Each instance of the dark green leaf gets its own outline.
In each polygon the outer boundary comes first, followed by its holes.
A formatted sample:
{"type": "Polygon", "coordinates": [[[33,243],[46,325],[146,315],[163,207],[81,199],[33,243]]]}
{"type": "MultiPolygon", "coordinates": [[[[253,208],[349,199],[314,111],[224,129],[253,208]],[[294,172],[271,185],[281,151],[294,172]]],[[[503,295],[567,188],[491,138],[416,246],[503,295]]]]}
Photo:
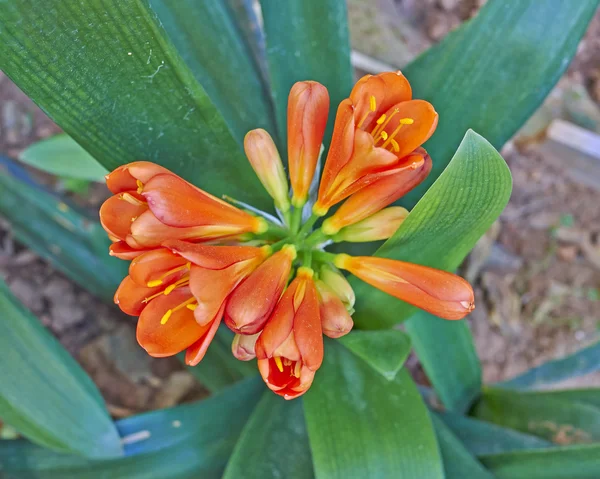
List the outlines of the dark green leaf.
{"type": "Polygon", "coordinates": [[[434,168],[427,181],[408,195],[408,203],[415,203],[444,169],[466,130],[471,127],[484,136],[498,149],[519,129],[540,104],[567,68],[598,5],[598,0],[579,0],[574,2],[562,0],[523,0],[515,1],[489,0],[475,18],[408,66],[404,71],[411,82],[415,98],[425,98],[432,103],[440,115],[440,122],[436,133],[426,146],[433,159],[434,168]]]}
{"type": "Polygon", "coordinates": [[[275,133],[270,100],[248,47],[230,12],[226,3],[222,0],[150,0],[151,5],[184,60],[229,125],[237,141],[241,143],[246,133],[253,128],[263,128],[275,133]]]}
{"type": "Polygon", "coordinates": [[[539,389],[551,384],[575,377],[582,376],[600,369],[600,341],[588,347],[583,349],[572,355],[557,360],[549,361],[537,367],[531,369],[513,379],[494,385],[501,388],[517,389],[539,389]]]}
{"type": "Polygon", "coordinates": [[[29,0],[0,1],[0,68],[60,126],[105,167],[110,170],[124,163],[141,159],[153,161],[168,167],[188,180],[218,195],[225,193],[258,206],[270,206],[270,202],[223,118],[177,52],[145,0],[90,0],[83,2],[67,2],[60,0],[45,0],[42,8],[33,8],[29,0]]]}
{"type": "Polygon", "coordinates": [[[443,478],[443,469],[432,425],[426,408],[408,373],[403,369],[392,382],[375,372],[362,360],[350,353],[347,349],[333,341],[326,341],[325,362],[318,372],[311,390],[304,397],[305,413],[311,447],[317,478],[341,478],[348,479],[393,478],[398,479],[429,478],[443,478]]]}
{"type": "Polygon", "coordinates": [[[598,479],[600,469],[598,459],[600,455],[600,445],[581,445],[568,447],[544,449],[529,451],[520,451],[479,457],[483,464],[490,469],[498,479],[598,479]]]}
{"type": "Polygon", "coordinates": [[[461,442],[444,423],[439,418],[432,414],[431,418],[434,426],[443,461],[446,479],[493,479],[494,476],[482,466],[464,446],[461,442]]]}
{"type": "Polygon", "coordinates": [[[600,409],[586,404],[571,402],[545,394],[522,392],[501,389],[487,388],[473,409],[472,415],[477,418],[519,431],[541,437],[559,444],[569,444],[596,441],[600,440],[600,409]]]}
{"type": "Polygon", "coordinates": [[[56,197],[31,180],[24,169],[0,156],[0,214],[10,221],[12,229],[19,239],[80,285],[106,300],[111,300],[118,285],[127,272],[127,263],[108,255],[109,240],[97,221],[79,211],[66,200],[56,197]]]}
{"type": "MultiPolygon", "coordinates": [[[[448,167],[408,216],[396,233],[377,251],[377,255],[451,271],[455,270],[482,235],[497,218],[507,203],[511,192],[511,176],[505,161],[486,140],[473,131],[468,132],[448,167]]],[[[355,322],[363,329],[380,329],[387,328],[408,318],[417,309],[353,278],[351,282],[357,296],[355,322]]]]}
{"type": "Polygon", "coordinates": [[[405,323],[406,330],[410,336],[416,353],[423,367],[437,394],[446,408],[455,411],[464,412],[479,395],[481,391],[482,381],[481,365],[475,350],[473,339],[467,323],[463,321],[448,321],[434,316],[423,311],[419,311],[405,323]]]}
{"type": "Polygon", "coordinates": [[[262,479],[266,478],[311,479],[314,475],[308,439],[302,406],[302,400],[287,401],[267,390],[246,425],[229,461],[223,479],[262,479]]]}
{"type": "Polygon", "coordinates": [[[9,479],[122,479],[196,479],[200,477],[204,479],[219,479],[244,425],[264,390],[261,380],[248,380],[206,400],[169,409],[156,411],[125,419],[117,423],[125,444],[126,457],[112,460],[100,461],[89,461],[73,456],[56,454],[23,441],[0,441],[0,471],[5,471],[9,479]]]}
{"type": "Polygon", "coordinates": [[[287,135],[287,102],[290,89],[296,81],[313,80],[322,83],[329,91],[331,105],[327,131],[331,133],[338,104],[349,95],[353,82],[353,72],[350,60],[350,50],[347,20],[346,2],[338,0],[260,0],[264,21],[268,65],[280,139],[284,146],[287,135]]]}
{"type": "Polygon", "coordinates": [[[463,416],[455,413],[441,413],[437,415],[452,431],[460,440],[471,453],[477,456],[507,452],[519,450],[551,447],[551,443],[540,438],[522,433],[490,423],[463,416]]]}
{"type": "Polygon", "coordinates": [[[0,350],[2,354],[2,366],[0,370],[0,418],[32,441],[54,450],[73,453],[92,458],[119,456],[122,452],[118,433],[103,403],[102,397],[91,380],[76,362],[30,312],[26,310],[10,292],[5,284],[0,280],[0,350]]]}
{"type": "Polygon", "coordinates": [[[19,157],[22,162],[57,176],[61,177],[82,179],[92,181],[104,181],[104,176],[109,172],[102,166],[78,144],[66,134],[60,134],[33,144],[22,152],[19,157]]]}
{"type": "Polygon", "coordinates": [[[390,381],[394,379],[406,360],[410,352],[410,339],[406,334],[399,330],[371,331],[363,331],[355,330],[349,334],[338,339],[342,344],[390,381]]]}
{"type": "Polygon", "coordinates": [[[568,390],[560,390],[536,393],[541,396],[548,395],[558,399],[590,405],[600,409],[600,389],[570,389],[568,390]]]}

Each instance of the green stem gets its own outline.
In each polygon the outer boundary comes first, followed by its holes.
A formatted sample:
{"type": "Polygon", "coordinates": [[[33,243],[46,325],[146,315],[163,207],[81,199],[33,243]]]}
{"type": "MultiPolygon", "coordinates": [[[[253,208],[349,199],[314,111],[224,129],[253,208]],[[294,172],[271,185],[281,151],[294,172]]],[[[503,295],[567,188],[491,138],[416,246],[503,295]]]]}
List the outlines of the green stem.
{"type": "Polygon", "coordinates": [[[324,242],[330,239],[322,230],[323,229],[318,229],[311,234],[304,242],[304,246],[307,248],[313,248],[319,244],[324,242]]]}
{"type": "Polygon", "coordinates": [[[312,256],[315,260],[323,262],[334,262],[335,259],[337,255],[336,254],[323,251],[316,250],[312,250],[312,256]]]}
{"type": "Polygon", "coordinates": [[[312,251],[310,250],[304,250],[303,266],[308,267],[310,268],[312,264],[312,251]]]}
{"type": "Polygon", "coordinates": [[[294,207],[291,218],[291,228],[290,228],[293,234],[296,235],[300,229],[300,225],[302,217],[302,207],[298,208],[294,207]]]}
{"type": "Polygon", "coordinates": [[[287,210],[287,211],[283,213],[284,218],[284,222],[288,228],[291,228],[292,225],[291,210],[287,210]]]}
{"type": "Polygon", "coordinates": [[[314,225],[319,218],[319,216],[318,216],[313,213],[304,225],[303,225],[298,234],[301,238],[302,237],[308,234],[311,230],[314,225]]]}
{"type": "Polygon", "coordinates": [[[282,238],[289,236],[290,232],[289,230],[284,227],[275,224],[270,222],[268,222],[268,229],[266,233],[268,234],[269,233],[276,237],[277,239],[282,238]]]}
{"type": "Polygon", "coordinates": [[[280,249],[286,244],[290,244],[290,238],[287,238],[287,237],[269,246],[272,248],[272,253],[276,252],[280,249]]]}

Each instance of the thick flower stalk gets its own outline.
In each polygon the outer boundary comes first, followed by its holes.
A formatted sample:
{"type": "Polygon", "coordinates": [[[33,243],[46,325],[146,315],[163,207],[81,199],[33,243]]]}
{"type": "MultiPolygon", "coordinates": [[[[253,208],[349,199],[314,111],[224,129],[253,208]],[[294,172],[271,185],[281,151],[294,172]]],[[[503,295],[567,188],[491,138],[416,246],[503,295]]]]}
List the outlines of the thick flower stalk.
{"type": "Polygon", "coordinates": [[[423,181],[431,170],[432,160],[421,145],[433,134],[439,117],[430,103],[413,99],[410,84],[399,71],[363,77],[338,108],[333,134],[320,179],[317,175],[330,99],[324,85],[309,81],[295,83],[289,95],[287,159],[289,182],[279,153],[269,133],[261,129],[249,131],[243,145],[252,167],[271,198],[281,220],[248,206],[252,213],[204,192],[161,166],[141,161],[121,166],[107,176],[107,185],[113,194],[100,209],[101,222],[113,242],[109,254],[131,261],[129,273],[115,293],[115,301],[125,313],[138,317],[137,341],[152,356],[163,357],[185,352],[186,363],[194,366],[203,358],[221,322],[235,333],[231,353],[241,361],[257,360],[259,371],[269,389],[289,400],[306,393],[323,361],[323,335],[336,339],[350,332],[356,296],[342,269],[394,297],[451,321],[462,318],[474,309],[473,290],[467,282],[454,274],[415,264],[376,257],[355,257],[325,251],[330,243],[375,241],[388,239],[410,217],[407,209],[391,205],[423,181]],[[336,211],[315,228],[319,219],[340,202],[336,211]]]}

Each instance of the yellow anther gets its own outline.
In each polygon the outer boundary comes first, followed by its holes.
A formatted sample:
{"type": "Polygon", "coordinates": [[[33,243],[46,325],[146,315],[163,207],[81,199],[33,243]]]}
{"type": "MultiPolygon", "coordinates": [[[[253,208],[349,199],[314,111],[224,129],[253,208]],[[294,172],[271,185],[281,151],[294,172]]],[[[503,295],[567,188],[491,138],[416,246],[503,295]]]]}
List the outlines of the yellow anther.
{"type": "Polygon", "coordinates": [[[414,123],[414,119],[410,118],[404,118],[400,120],[400,122],[401,124],[410,125],[414,123]]]}
{"type": "Polygon", "coordinates": [[[163,316],[161,319],[160,324],[162,325],[166,324],[169,319],[171,316],[173,311],[170,308],[163,316]]]}
{"type": "Polygon", "coordinates": [[[198,306],[197,302],[196,304],[188,304],[187,303],[186,308],[192,311],[194,311],[198,306]]]}
{"type": "Polygon", "coordinates": [[[372,94],[370,97],[370,108],[371,112],[375,112],[376,110],[376,99],[372,94]]]}
{"type": "MultiPolygon", "coordinates": [[[[379,121],[374,129],[371,134],[376,140],[377,143],[377,136],[381,130],[384,130],[387,125],[391,120],[399,111],[396,107],[389,117],[385,118],[385,121],[380,124],[379,125],[379,121]]],[[[386,115],[381,115],[384,116],[386,115]]]]}
{"type": "Polygon", "coordinates": [[[398,143],[393,139],[391,139],[391,142],[393,149],[394,152],[399,152],[400,150],[398,143]]]}
{"type": "Polygon", "coordinates": [[[376,122],[377,125],[381,125],[386,119],[387,115],[386,114],[382,114],[376,122]]]}
{"type": "Polygon", "coordinates": [[[137,189],[137,193],[140,194],[142,193],[143,189],[143,184],[139,179],[137,180],[136,181],[137,189]]]}
{"type": "Polygon", "coordinates": [[[177,283],[175,283],[173,284],[168,286],[164,291],[164,295],[168,295],[177,287],[177,283]]]}
{"type": "Polygon", "coordinates": [[[154,280],[147,282],[147,287],[152,288],[163,284],[163,281],[159,279],[158,280],[154,280]]]}
{"type": "Polygon", "coordinates": [[[380,138],[384,140],[384,141],[388,139],[388,135],[387,132],[383,131],[382,131],[380,135],[380,138]]]}
{"type": "Polygon", "coordinates": [[[386,148],[387,146],[393,139],[404,125],[409,125],[415,122],[414,121],[414,120],[410,118],[405,118],[401,119],[398,125],[391,135],[389,137],[384,143],[381,147],[386,148]]]}
{"type": "Polygon", "coordinates": [[[300,361],[297,361],[296,363],[292,374],[297,378],[300,378],[301,369],[301,365],[300,361]]]}
{"type": "Polygon", "coordinates": [[[120,199],[124,200],[133,205],[138,206],[145,204],[145,202],[140,200],[137,198],[128,193],[122,193],[124,194],[120,195],[120,199]]]}
{"type": "Polygon", "coordinates": [[[283,372],[283,366],[281,358],[278,356],[273,357],[273,358],[279,371],[282,372],[283,372]]]}

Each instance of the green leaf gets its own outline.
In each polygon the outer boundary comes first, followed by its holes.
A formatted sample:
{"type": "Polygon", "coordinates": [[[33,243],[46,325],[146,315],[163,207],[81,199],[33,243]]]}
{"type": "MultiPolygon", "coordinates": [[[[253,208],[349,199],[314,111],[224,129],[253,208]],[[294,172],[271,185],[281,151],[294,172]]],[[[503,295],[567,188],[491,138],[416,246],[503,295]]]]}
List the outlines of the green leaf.
{"type": "Polygon", "coordinates": [[[78,144],[66,134],[60,134],[35,143],[27,148],[19,155],[19,160],[29,165],[57,176],[69,178],[83,179],[83,180],[103,182],[108,170],[101,165],[78,144]]]}
{"type": "MultiPolygon", "coordinates": [[[[377,251],[376,255],[451,271],[455,270],[480,238],[501,213],[508,201],[511,191],[511,176],[505,161],[486,140],[473,131],[468,131],[448,167],[410,213],[396,233],[377,251]]],[[[356,324],[363,329],[381,329],[388,328],[406,319],[415,312],[415,308],[351,277],[351,283],[358,299],[355,306],[356,311],[353,317],[356,324]]]]}
{"type": "Polygon", "coordinates": [[[371,331],[363,331],[355,330],[349,334],[340,338],[339,341],[347,348],[390,381],[394,379],[404,364],[410,352],[410,339],[406,334],[399,330],[371,331]]]}
{"type": "Polygon", "coordinates": [[[536,393],[542,396],[548,395],[558,399],[590,405],[600,409],[600,389],[571,389],[567,390],[560,390],[536,393]]]}
{"type": "Polygon", "coordinates": [[[472,128],[484,136],[498,149],[520,128],[541,103],[567,68],[598,5],[598,0],[580,0],[573,2],[562,0],[523,0],[508,2],[501,0],[489,0],[476,17],[409,65],[404,71],[411,83],[415,97],[431,101],[441,117],[435,134],[426,146],[433,159],[433,170],[428,179],[407,196],[408,203],[414,204],[444,169],[466,130],[472,128]]]}
{"type": "Polygon", "coordinates": [[[402,370],[393,381],[389,381],[373,371],[365,362],[334,341],[327,341],[324,363],[316,376],[310,391],[304,397],[305,413],[313,459],[317,478],[342,478],[347,479],[394,478],[398,479],[429,478],[443,478],[443,469],[432,425],[426,408],[415,386],[406,370],[402,370]]]}
{"type": "Polygon", "coordinates": [[[286,401],[270,391],[265,391],[261,400],[246,425],[228,463],[223,479],[258,479],[269,478],[308,479],[314,476],[308,439],[302,406],[302,400],[286,401]]]}
{"type": "Polygon", "coordinates": [[[596,371],[600,369],[600,341],[569,356],[556,360],[549,361],[537,367],[531,369],[513,379],[500,383],[495,384],[496,387],[512,389],[540,389],[546,386],[568,379],[585,375],[596,371]]]}
{"type": "MultiPolygon", "coordinates": [[[[255,361],[243,362],[234,358],[231,351],[231,344],[234,335],[229,329],[222,325],[218,330],[214,338],[209,347],[205,356],[197,366],[187,368],[203,385],[213,393],[217,392],[247,377],[250,377],[258,374],[257,366],[255,361]]],[[[184,353],[180,353],[179,357],[183,361],[184,353]]]]}
{"type": "Polygon", "coordinates": [[[2,366],[0,370],[0,418],[22,434],[38,444],[57,451],[69,452],[92,458],[118,456],[122,454],[120,440],[116,429],[103,403],[102,397],[91,380],[76,362],[29,311],[11,294],[4,282],[0,281],[0,350],[2,354],[2,366]]]}
{"type": "MultiPolygon", "coordinates": [[[[331,132],[338,104],[349,95],[353,85],[353,71],[350,60],[350,49],[347,19],[346,2],[337,0],[260,0],[264,22],[267,56],[272,93],[281,144],[285,146],[287,135],[287,103],[289,92],[294,83],[298,81],[311,80],[320,82],[328,89],[330,97],[330,112],[325,144],[331,132]]],[[[282,153],[285,158],[286,148],[282,153]]]]}
{"type": "Polygon", "coordinates": [[[519,432],[490,423],[467,417],[459,414],[449,412],[436,414],[445,424],[449,428],[471,453],[477,456],[502,453],[516,450],[542,448],[551,447],[551,443],[540,438],[519,432]]]}
{"type": "Polygon", "coordinates": [[[405,323],[406,331],[410,336],[416,353],[439,398],[448,410],[464,413],[481,392],[482,382],[482,374],[481,365],[474,346],[474,342],[467,323],[463,321],[450,321],[439,318],[420,310],[405,323]]]}
{"type": "Polygon", "coordinates": [[[252,51],[247,45],[226,3],[222,0],[150,0],[150,5],[158,15],[163,26],[184,60],[229,125],[237,141],[241,144],[246,133],[253,128],[263,128],[275,134],[271,101],[263,84],[257,67],[252,58],[252,51]]]}
{"type": "Polygon", "coordinates": [[[597,479],[599,471],[598,459],[600,455],[600,445],[582,445],[567,447],[543,449],[528,451],[520,451],[480,457],[481,462],[492,471],[496,478],[501,479],[597,479]]]}
{"type": "Polygon", "coordinates": [[[432,414],[431,417],[435,430],[444,466],[445,476],[446,479],[462,479],[466,478],[473,479],[492,479],[495,477],[482,466],[445,424],[436,415],[432,414]]]}
{"type": "Polygon", "coordinates": [[[0,157],[0,214],[10,221],[11,227],[18,239],[50,262],[58,269],[86,289],[108,301],[112,299],[114,292],[122,279],[127,273],[128,264],[108,255],[109,240],[97,221],[79,211],[67,201],[49,193],[31,179],[25,170],[4,157],[0,157]]]}
{"type": "Polygon", "coordinates": [[[478,402],[472,410],[472,415],[477,418],[519,431],[541,437],[559,444],[569,444],[596,441],[600,440],[600,409],[586,404],[571,402],[545,394],[514,391],[501,389],[487,388],[478,402]]]}
{"type": "Polygon", "coordinates": [[[143,159],[159,163],[217,196],[225,193],[259,207],[269,207],[271,203],[220,113],[177,52],[146,0],[91,0],[83,2],[65,2],[61,0],[45,0],[42,8],[33,8],[29,0],[0,1],[0,68],[68,134],[109,170],[127,162],[143,159]]]}
{"type": "Polygon", "coordinates": [[[200,476],[204,479],[219,479],[244,425],[264,390],[261,380],[250,380],[239,384],[203,401],[152,412],[121,420],[117,424],[125,442],[126,457],[102,461],[85,460],[74,456],[56,454],[23,441],[0,441],[0,463],[11,479],[100,479],[113,478],[142,479],[196,479],[200,476]]]}

